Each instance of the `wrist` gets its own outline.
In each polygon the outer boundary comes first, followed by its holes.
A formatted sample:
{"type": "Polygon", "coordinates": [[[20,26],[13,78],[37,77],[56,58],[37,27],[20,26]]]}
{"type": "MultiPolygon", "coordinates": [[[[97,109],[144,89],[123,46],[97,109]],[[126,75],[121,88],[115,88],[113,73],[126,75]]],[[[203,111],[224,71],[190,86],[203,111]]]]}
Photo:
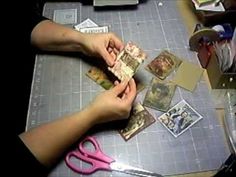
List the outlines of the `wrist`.
{"type": "Polygon", "coordinates": [[[90,122],[88,123],[92,126],[91,127],[97,124],[98,124],[99,114],[97,111],[97,110],[94,106],[90,105],[88,107],[87,105],[84,109],[83,107],[82,113],[83,113],[85,118],[90,122]]]}
{"type": "Polygon", "coordinates": [[[67,38],[72,42],[70,42],[72,45],[72,51],[82,51],[82,46],[83,42],[82,42],[84,39],[83,34],[80,32],[72,29],[70,30],[74,30],[70,33],[68,34],[71,35],[67,38]]]}
{"type": "Polygon", "coordinates": [[[87,40],[88,42],[87,35],[87,34],[82,33],[78,31],[74,30],[74,32],[72,34],[71,39],[72,39],[74,44],[75,44],[76,49],[74,50],[82,52],[84,53],[85,52],[86,44],[87,40]]]}

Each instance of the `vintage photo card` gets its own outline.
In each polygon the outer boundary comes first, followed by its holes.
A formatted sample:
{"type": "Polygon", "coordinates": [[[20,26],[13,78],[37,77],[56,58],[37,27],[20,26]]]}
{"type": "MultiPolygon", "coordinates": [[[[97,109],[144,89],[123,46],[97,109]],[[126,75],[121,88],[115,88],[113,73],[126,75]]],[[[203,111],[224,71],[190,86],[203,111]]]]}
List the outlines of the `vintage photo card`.
{"type": "Polygon", "coordinates": [[[111,82],[109,78],[103,70],[97,67],[93,67],[91,68],[90,68],[88,72],[87,71],[86,75],[98,84],[102,86],[104,89],[108,90],[113,87],[114,87],[114,85],[112,81],[111,82]]]}
{"type": "Polygon", "coordinates": [[[108,67],[108,70],[112,72],[118,79],[122,81],[126,79],[130,79],[137,71],[141,63],[143,63],[147,56],[145,52],[136,45],[131,42],[128,42],[124,48],[117,56],[114,66],[110,67],[108,67]]]}
{"type": "Polygon", "coordinates": [[[174,136],[177,137],[183,133],[200,120],[202,119],[202,116],[195,110],[184,100],[183,100],[169,110],[158,118],[158,119],[164,127],[166,127],[169,132],[174,136]]]}
{"type": "Polygon", "coordinates": [[[177,85],[171,82],[166,82],[161,80],[157,78],[153,78],[151,81],[151,83],[149,89],[148,89],[143,102],[143,105],[157,110],[162,111],[164,112],[168,110],[171,103],[172,98],[175,92],[176,86],[177,85]]]}
{"type": "Polygon", "coordinates": [[[181,59],[166,50],[164,50],[153,60],[146,66],[146,69],[157,77],[163,80],[168,76],[169,76],[171,72],[181,64],[181,59]]]}
{"type": "Polygon", "coordinates": [[[128,119],[128,122],[125,128],[120,130],[119,131],[119,132],[126,142],[128,140],[147,127],[156,121],[154,117],[140,104],[142,103],[136,103],[134,106],[130,116],[128,119]]]}
{"type": "MultiPolygon", "coordinates": [[[[94,66],[90,68],[86,74],[88,77],[94,81],[99,85],[105,89],[108,90],[114,87],[114,84],[115,78],[109,76],[105,71],[100,68],[94,66]]],[[[134,78],[136,83],[137,93],[138,93],[144,89],[145,88],[145,84],[141,81],[134,78]]]]}

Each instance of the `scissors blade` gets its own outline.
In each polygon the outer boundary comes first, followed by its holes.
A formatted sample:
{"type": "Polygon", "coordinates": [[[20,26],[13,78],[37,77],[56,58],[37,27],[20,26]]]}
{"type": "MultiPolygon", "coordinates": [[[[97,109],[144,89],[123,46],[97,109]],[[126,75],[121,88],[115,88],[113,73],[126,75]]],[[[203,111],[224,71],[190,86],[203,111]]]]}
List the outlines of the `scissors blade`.
{"type": "Polygon", "coordinates": [[[121,163],[115,162],[114,162],[110,164],[111,169],[115,171],[122,172],[128,174],[139,176],[146,177],[163,177],[163,176],[157,173],[152,172],[138,168],[127,165],[121,163]]]}

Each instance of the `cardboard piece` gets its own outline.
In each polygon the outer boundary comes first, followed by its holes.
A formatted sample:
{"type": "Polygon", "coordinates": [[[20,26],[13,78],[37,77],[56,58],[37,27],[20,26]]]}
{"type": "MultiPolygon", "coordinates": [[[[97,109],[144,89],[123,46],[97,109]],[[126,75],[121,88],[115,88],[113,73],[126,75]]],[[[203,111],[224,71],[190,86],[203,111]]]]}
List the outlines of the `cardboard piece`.
{"type": "Polygon", "coordinates": [[[187,61],[183,61],[181,65],[179,67],[175,76],[173,80],[174,83],[181,87],[186,89],[190,91],[193,91],[195,88],[202,75],[203,71],[204,70],[200,67],[187,61]]]}

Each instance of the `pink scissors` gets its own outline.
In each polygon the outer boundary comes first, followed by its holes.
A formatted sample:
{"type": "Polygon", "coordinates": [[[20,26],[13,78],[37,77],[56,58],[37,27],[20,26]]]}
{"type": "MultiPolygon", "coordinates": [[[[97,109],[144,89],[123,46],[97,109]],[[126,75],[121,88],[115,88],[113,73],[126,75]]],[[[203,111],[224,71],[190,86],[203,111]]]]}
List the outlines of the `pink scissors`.
{"type": "Polygon", "coordinates": [[[88,136],[81,142],[79,144],[77,149],[68,153],[66,156],[65,161],[68,167],[69,167],[76,172],[79,173],[88,175],[93,173],[97,171],[97,170],[116,171],[122,172],[128,174],[147,177],[148,176],[163,177],[162,175],[131,166],[122,164],[117,162],[113,159],[102,152],[98,143],[97,140],[93,137],[88,136]],[[91,168],[82,169],[77,166],[71,159],[72,157],[76,158],[87,163],[91,164],[91,168]],[[94,151],[90,151],[88,150],[83,146],[85,142],[90,142],[94,147],[94,151]]]}

